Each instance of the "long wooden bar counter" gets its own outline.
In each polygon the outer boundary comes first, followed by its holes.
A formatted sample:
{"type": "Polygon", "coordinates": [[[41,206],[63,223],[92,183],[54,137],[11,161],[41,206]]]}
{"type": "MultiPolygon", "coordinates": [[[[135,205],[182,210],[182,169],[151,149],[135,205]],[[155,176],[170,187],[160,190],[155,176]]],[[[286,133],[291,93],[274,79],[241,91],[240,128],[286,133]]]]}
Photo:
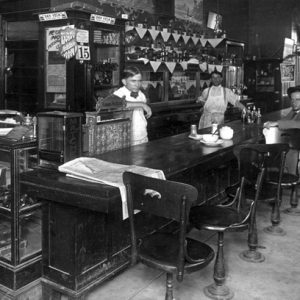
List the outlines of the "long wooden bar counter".
{"type": "MultiPolygon", "coordinates": [[[[49,299],[54,290],[68,295],[70,299],[79,299],[88,289],[113,276],[129,265],[129,254],[130,236],[128,220],[122,220],[122,212],[120,195],[118,189],[107,185],[83,181],[78,179],[67,177],[58,171],[40,168],[22,175],[21,182],[28,192],[47,203],[43,209],[43,262],[44,280],[46,293],[44,299],[49,299]]],[[[199,189],[199,201],[207,201],[209,197],[209,191],[205,190],[207,181],[216,180],[216,174],[212,170],[233,159],[233,154],[232,150],[235,145],[246,142],[254,143],[262,139],[262,124],[256,124],[242,125],[241,121],[236,121],[226,124],[234,129],[234,136],[232,140],[223,142],[219,147],[207,147],[200,142],[188,138],[189,132],[157,140],[132,147],[103,154],[97,158],[111,162],[132,165],[136,165],[163,170],[168,179],[178,180],[193,184],[199,189]]],[[[161,228],[172,231],[172,224],[168,224],[162,219],[154,219],[139,213],[140,228],[139,237],[161,228]]],[[[280,119],[282,112],[278,111],[265,116],[262,121],[280,119]]]]}

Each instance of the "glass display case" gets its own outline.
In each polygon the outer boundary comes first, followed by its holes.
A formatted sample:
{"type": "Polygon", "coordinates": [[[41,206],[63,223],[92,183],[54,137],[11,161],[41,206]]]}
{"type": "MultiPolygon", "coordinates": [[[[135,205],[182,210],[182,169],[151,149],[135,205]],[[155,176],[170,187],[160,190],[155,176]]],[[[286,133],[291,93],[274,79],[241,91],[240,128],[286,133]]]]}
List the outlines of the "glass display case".
{"type": "Polygon", "coordinates": [[[76,113],[56,111],[50,112],[42,112],[37,114],[38,140],[38,161],[40,166],[57,168],[61,164],[81,156],[82,152],[82,113],[76,113]]]}
{"type": "Polygon", "coordinates": [[[21,173],[31,170],[37,166],[37,144],[35,139],[27,138],[18,141],[9,139],[4,137],[0,137],[0,275],[0,292],[3,286],[12,290],[17,290],[31,282],[37,279],[41,276],[41,204],[35,197],[22,187],[19,183],[21,173]]]}

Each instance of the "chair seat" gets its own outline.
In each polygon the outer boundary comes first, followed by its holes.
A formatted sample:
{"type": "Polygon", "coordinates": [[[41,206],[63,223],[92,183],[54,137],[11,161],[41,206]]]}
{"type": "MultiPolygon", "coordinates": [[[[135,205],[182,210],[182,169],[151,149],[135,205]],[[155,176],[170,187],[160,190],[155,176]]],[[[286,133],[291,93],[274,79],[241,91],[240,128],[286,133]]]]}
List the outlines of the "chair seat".
{"type": "MultiPolygon", "coordinates": [[[[297,175],[290,173],[283,173],[281,185],[282,187],[286,187],[290,186],[295,185],[298,183],[299,178],[297,175]]],[[[276,172],[268,172],[268,181],[270,184],[277,185],[278,183],[278,173],[276,172]]]]}
{"type": "Polygon", "coordinates": [[[247,212],[243,212],[237,213],[236,209],[228,207],[212,206],[208,206],[202,205],[204,206],[196,206],[191,208],[190,215],[190,223],[198,229],[205,229],[219,231],[223,231],[232,229],[237,230],[238,228],[242,229],[246,228],[249,224],[243,224],[242,222],[247,215],[248,209],[247,212]]]}
{"type": "MultiPolygon", "coordinates": [[[[148,236],[143,239],[141,244],[139,247],[139,260],[151,267],[157,268],[173,273],[177,272],[179,246],[178,239],[178,235],[176,234],[162,233],[158,232],[148,236]]],[[[187,253],[191,260],[185,262],[184,268],[186,272],[192,272],[203,268],[214,258],[214,251],[210,246],[194,239],[187,238],[187,253]]]]}
{"type": "MultiPolygon", "coordinates": [[[[261,201],[272,201],[275,199],[276,193],[276,187],[272,184],[268,182],[265,182],[263,185],[262,191],[260,192],[259,199],[261,201]]],[[[230,198],[234,198],[236,191],[239,186],[239,184],[237,184],[226,188],[225,191],[225,192],[230,198]]],[[[253,200],[255,196],[256,190],[252,187],[247,187],[245,194],[246,199],[250,199],[253,200]]]]}

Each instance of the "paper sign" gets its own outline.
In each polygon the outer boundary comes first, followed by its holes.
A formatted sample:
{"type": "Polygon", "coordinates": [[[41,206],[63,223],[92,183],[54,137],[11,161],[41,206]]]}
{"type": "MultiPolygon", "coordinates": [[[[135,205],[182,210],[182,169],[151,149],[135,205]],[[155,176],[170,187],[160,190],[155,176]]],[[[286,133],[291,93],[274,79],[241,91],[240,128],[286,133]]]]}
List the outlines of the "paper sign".
{"type": "Polygon", "coordinates": [[[76,35],[76,39],[77,43],[89,43],[89,31],[87,30],[77,29],[76,35]]]}
{"type": "Polygon", "coordinates": [[[59,47],[59,51],[62,56],[67,59],[71,59],[70,58],[75,56],[77,49],[76,36],[76,32],[75,28],[72,28],[68,27],[62,30],[61,31],[61,43],[59,47]]]}
{"type": "Polygon", "coordinates": [[[66,19],[68,18],[66,12],[62,11],[64,12],[59,12],[43,14],[39,14],[39,19],[41,22],[44,21],[50,21],[57,20],[66,19]]]}
{"type": "Polygon", "coordinates": [[[77,45],[78,49],[76,53],[76,59],[79,60],[90,60],[90,47],[88,46],[77,45]]]}
{"type": "Polygon", "coordinates": [[[116,20],[117,19],[105,16],[93,14],[91,14],[90,19],[92,21],[102,23],[114,25],[116,20]]]}

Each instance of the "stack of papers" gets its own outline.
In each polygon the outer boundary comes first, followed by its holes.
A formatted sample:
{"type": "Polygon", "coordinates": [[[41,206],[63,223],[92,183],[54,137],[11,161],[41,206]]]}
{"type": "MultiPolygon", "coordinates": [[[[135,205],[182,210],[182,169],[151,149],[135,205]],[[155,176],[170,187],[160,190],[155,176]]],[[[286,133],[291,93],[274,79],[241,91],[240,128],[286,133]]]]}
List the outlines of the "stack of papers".
{"type": "Polygon", "coordinates": [[[146,176],[161,179],[165,179],[164,173],[160,170],[143,167],[132,165],[126,165],[113,163],[94,158],[88,157],[80,157],[66,163],[58,167],[59,171],[65,173],[69,176],[93,182],[103,183],[109,185],[114,186],[119,188],[121,196],[122,201],[122,205],[123,219],[128,217],[126,190],[125,186],[123,182],[123,173],[126,171],[132,172],[146,176]]]}

